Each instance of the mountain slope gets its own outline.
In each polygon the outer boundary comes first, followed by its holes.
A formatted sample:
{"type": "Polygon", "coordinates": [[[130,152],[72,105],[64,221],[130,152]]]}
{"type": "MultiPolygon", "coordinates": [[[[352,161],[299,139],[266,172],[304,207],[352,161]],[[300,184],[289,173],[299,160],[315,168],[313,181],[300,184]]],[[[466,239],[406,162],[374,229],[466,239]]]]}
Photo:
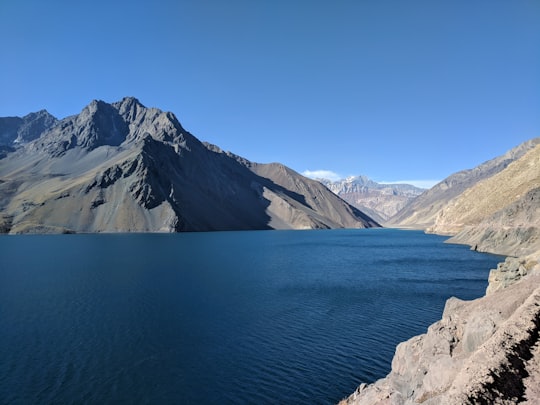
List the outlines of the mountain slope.
{"type": "Polygon", "coordinates": [[[448,202],[462,193],[471,186],[504,170],[509,164],[523,156],[530,150],[540,143],[540,138],[534,138],[512,149],[503,155],[488,161],[475,168],[455,173],[422,194],[393,217],[389,219],[387,225],[405,228],[424,229],[434,225],[438,213],[448,202]]]}
{"type": "Polygon", "coordinates": [[[332,181],[324,179],[318,180],[333,192],[355,207],[366,213],[379,222],[383,223],[398,212],[413,200],[425,190],[406,184],[382,184],[375,182],[364,176],[353,176],[342,180],[336,181],[332,181]]]}
{"type": "Polygon", "coordinates": [[[0,228],[5,232],[167,232],[245,229],[281,229],[355,227],[377,226],[376,222],[344,202],[325,188],[280,165],[258,165],[203,143],[184,130],[173,114],[153,108],[146,108],[135,98],[125,98],[120,102],[109,104],[102,101],[93,101],[78,114],[64,119],[45,129],[38,138],[26,144],[10,146],[0,164],[0,228]],[[285,171],[290,179],[281,185],[278,181],[280,171],[285,171]]]}
{"type": "MultiPolygon", "coordinates": [[[[356,208],[348,204],[344,200],[331,198],[330,197],[331,192],[319,182],[300,176],[295,172],[289,168],[280,164],[272,163],[274,164],[255,164],[250,168],[253,172],[262,177],[267,179],[300,197],[292,200],[301,200],[302,203],[317,212],[324,212],[329,220],[336,224],[344,224],[345,227],[354,227],[354,222],[351,222],[351,218],[360,218],[365,222],[373,226],[379,226],[373,219],[356,208]]],[[[284,207],[274,196],[267,196],[271,202],[269,209],[275,210],[279,217],[284,216],[289,217],[292,213],[288,207],[284,207]]],[[[318,217],[316,220],[322,223],[326,220],[322,217],[318,217]]]]}
{"type": "Polygon", "coordinates": [[[491,216],[519,199],[525,194],[532,189],[540,187],[540,144],[523,156],[510,164],[503,170],[469,188],[447,204],[437,215],[434,225],[427,229],[431,232],[442,234],[454,234],[460,231],[466,226],[478,225],[483,220],[491,216]]]}
{"type": "Polygon", "coordinates": [[[443,208],[438,214],[434,225],[426,230],[434,233],[455,235],[449,242],[470,244],[477,250],[488,251],[515,256],[528,254],[540,249],[540,144],[523,156],[510,164],[507,168],[493,176],[480,182],[466,190],[443,208]]]}
{"type": "Polygon", "coordinates": [[[466,226],[454,236],[447,241],[450,243],[469,244],[476,250],[487,252],[496,252],[504,255],[519,256],[540,250],[540,186],[530,190],[524,195],[512,203],[484,219],[476,226],[466,226]]]}

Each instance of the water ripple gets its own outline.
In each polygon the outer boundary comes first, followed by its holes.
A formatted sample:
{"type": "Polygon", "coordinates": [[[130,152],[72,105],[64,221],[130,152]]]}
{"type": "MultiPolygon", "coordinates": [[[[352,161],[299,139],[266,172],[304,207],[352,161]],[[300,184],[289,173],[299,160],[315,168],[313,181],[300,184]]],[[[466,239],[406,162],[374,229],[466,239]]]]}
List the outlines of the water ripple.
{"type": "Polygon", "coordinates": [[[116,235],[16,236],[2,239],[0,278],[0,403],[265,403],[332,404],[349,394],[359,382],[371,382],[387,374],[396,344],[426,330],[428,325],[440,318],[446,299],[454,294],[466,300],[483,294],[488,271],[500,258],[441,243],[443,239],[418,232],[344,230],[319,232],[238,232],[168,235],[116,235]]]}

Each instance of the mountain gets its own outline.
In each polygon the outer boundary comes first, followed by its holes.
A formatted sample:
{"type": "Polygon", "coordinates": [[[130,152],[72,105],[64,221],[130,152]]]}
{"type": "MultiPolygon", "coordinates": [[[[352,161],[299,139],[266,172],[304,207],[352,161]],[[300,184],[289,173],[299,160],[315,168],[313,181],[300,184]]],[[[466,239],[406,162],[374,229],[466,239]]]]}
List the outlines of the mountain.
{"type": "Polygon", "coordinates": [[[461,171],[450,176],[422,194],[394,216],[386,223],[389,226],[418,229],[425,229],[434,225],[439,211],[449,203],[454,198],[458,196],[471,186],[500,172],[506,168],[512,162],[520,158],[540,143],[540,138],[534,138],[512,149],[503,155],[488,161],[472,169],[461,171]]]}
{"type": "Polygon", "coordinates": [[[129,97],[112,104],[94,100],[78,114],[61,120],[44,120],[45,124],[21,142],[17,142],[24,120],[28,117],[3,120],[0,135],[6,147],[4,156],[0,161],[0,230],[13,233],[38,232],[163,232],[256,229],[305,229],[345,227],[356,228],[379,226],[376,222],[332,193],[318,182],[306,178],[280,164],[257,164],[200,141],[184,129],[172,113],[145,107],[136,98],[129,97]]]}
{"type": "Polygon", "coordinates": [[[496,252],[502,254],[516,256],[527,254],[540,249],[540,143],[524,155],[510,164],[502,171],[474,185],[452,200],[438,212],[434,225],[426,230],[435,233],[456,235],[449,242],[469,244],[478,250],[496,252]]]}
{"type": "Polygon", "coordinates": [[[384,223],[413,200],[425,190],[408,184],[382,184],[375,182],[364,176],[352,176],[345,179],[336,181],[332,181],[324,179],[317,179],[321,182],[333,192],[349,203],[367,214],[380,223],[384,223]]]}
{"type": "Polygon", "coordinates": [[[55,125],[58,121],[55,117],[50,114],[45,110],[43,110],[29,114],[23,117],[0,117],[0,146],[13,146],[31,141],[39,137],[42,132],[55,125]]]}
{"type": "Polygon", "coordinates": [[[458,233],[448,240],[447,242],[471,245],[475,250],[515,256],[525,255],[534,251],[540,251],[540,186],[531,189],[515,201],[483,219],[476,225],[467,225],[458,233]]]}
{"type": "Polygon", "coordinates": [[[17,145],[29,142],[39,137],[47,129],[55,125],[59,121],[45,110],[42,110],[37,112],[29,114],[23,117],[0,117],[0,158],[5,157],[7,153],[12,152],[17,145]]]}

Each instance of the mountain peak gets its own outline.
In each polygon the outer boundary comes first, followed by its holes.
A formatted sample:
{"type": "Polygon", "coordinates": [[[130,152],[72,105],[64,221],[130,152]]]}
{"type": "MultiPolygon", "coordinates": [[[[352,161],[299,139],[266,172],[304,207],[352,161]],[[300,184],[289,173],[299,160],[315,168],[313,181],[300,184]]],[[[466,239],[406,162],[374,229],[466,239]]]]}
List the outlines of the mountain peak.
{"type": "Polygon", "coordinates": [[[32,112],[24,116],[23,119],[34,119],[42,117],[57,119],[45,109],[42,109],[36,112],[32,112]]]}
{"type": "Polygon", "coordinates": [[[111,104],[115,107],[120,110],[121,109],[142,108],[146,108],[136,97],[130,96],[126,96],[119,101],[111,104]]]}
{"type": "Polygon", "coordinates": [[[22,117],[12,117],[0,118],[0,147],[1,145],[12,147],[18,144],[23,144],[31,141],[37,138],[45,131],[55,125],[59,121],[44,109],[39,111],[30,113],[21,118],[22,117]]]}

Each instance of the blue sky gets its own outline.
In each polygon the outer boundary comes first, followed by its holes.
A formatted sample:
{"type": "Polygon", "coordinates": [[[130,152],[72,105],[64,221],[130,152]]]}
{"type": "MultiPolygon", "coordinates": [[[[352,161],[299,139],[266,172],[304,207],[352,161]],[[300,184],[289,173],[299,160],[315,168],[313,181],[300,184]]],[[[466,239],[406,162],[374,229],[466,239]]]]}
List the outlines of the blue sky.
{"type": "Polygon", "coordinates": [[[324,170],[342,176],[364,174],[378,181],[439,180],[459,170],[475,166],[540,133],[540,0],[463,0],[389,1],[360,0],[346,1],[293,0],[91,1],[0,1],[0,116],[22,115],[44,108],[59,118],[77,113],[94,98],[112,102],[129,95],[137,97],[143,104],[174,112],[184,127],[198,137],[257,162],[281,162],[300,172],[324,170]]]}

